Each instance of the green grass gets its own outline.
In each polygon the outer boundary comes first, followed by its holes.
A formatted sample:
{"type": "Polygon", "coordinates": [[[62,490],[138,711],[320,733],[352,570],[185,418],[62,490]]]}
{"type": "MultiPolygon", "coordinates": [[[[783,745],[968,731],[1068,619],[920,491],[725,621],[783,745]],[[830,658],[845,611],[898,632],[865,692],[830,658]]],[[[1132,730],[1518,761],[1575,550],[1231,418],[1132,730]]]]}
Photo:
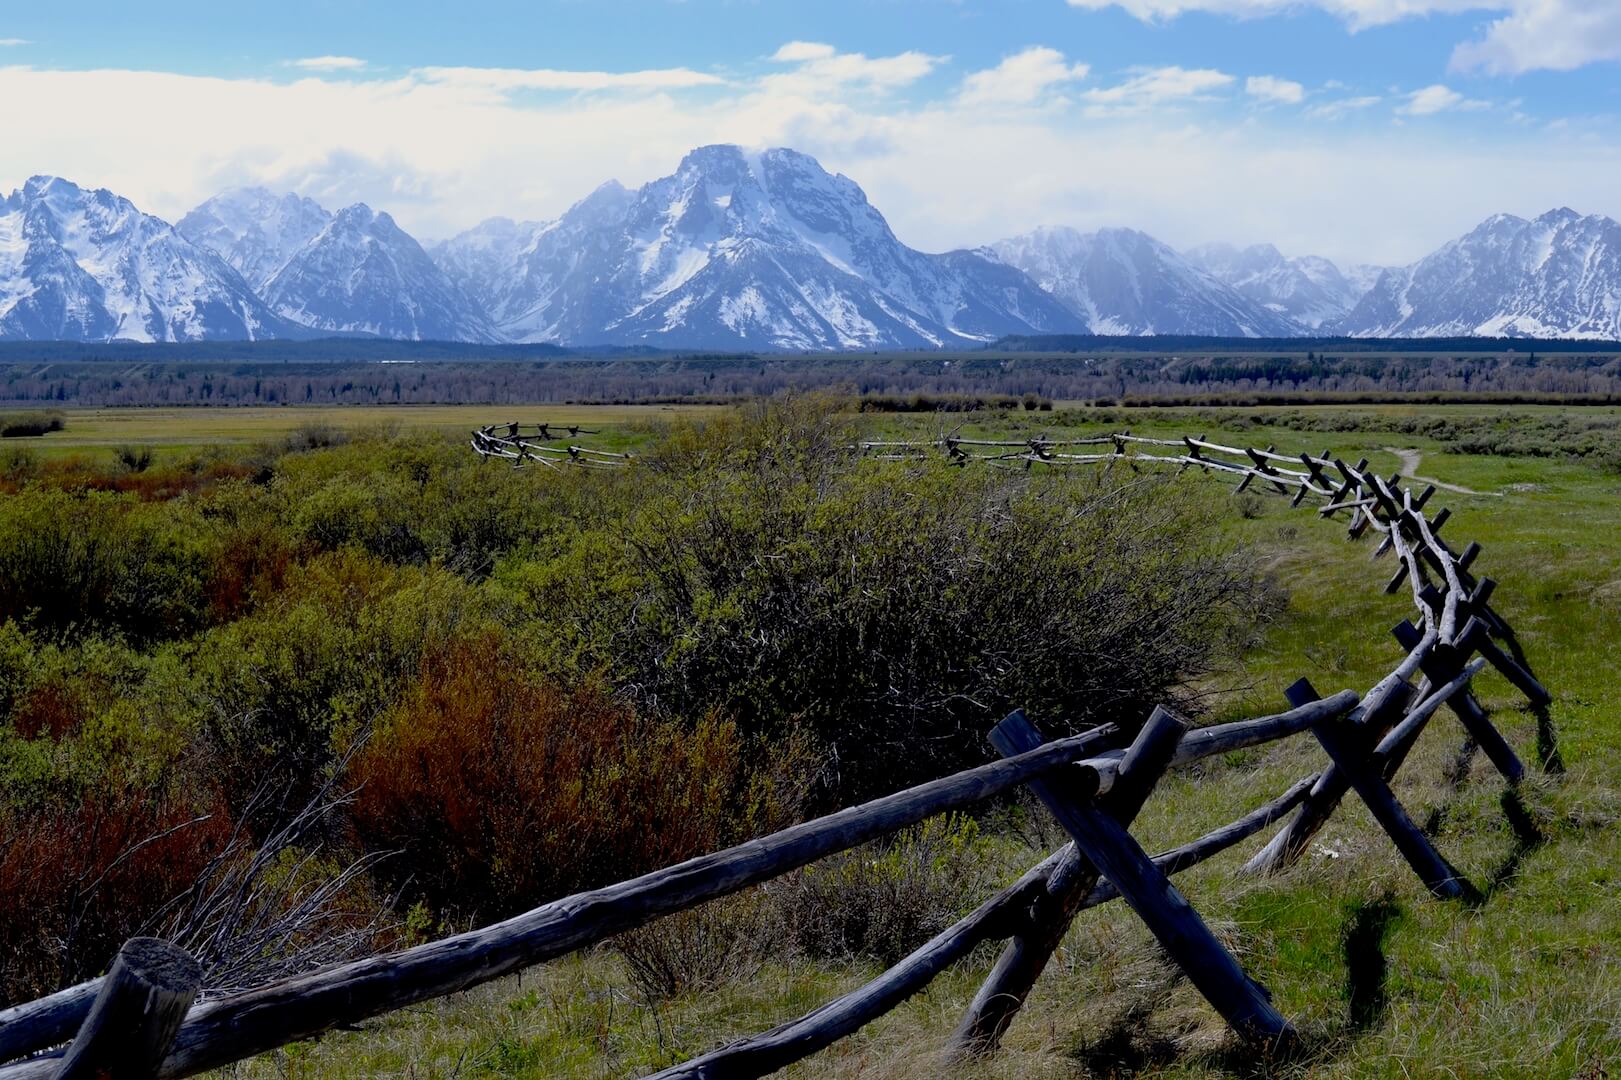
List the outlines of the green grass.
{"type": "Polygon", "coordinates": [[[47,457],[96,456],[126,446],[152,447],[160,459],[213,447],[275,440],[308,426],[326,426],[346,430],[387,425],[459,435],[486,424],[512,421],[623,427],[677,413],[702,413],[711,406],[560,405],[554,406],[381,405],[377,406],[311,406],[64,409],[66,429],[39,437],[9,440],[0,449],[24,448],[47,457]]]}
{"type": "MultiPolygon", "coordinates": [[[[1436,717],[1395,784],[1415,820],[1436,819],[1438,847],[1489,896],[1478,910],[1432,900],[1355,798],[1348,799],[1299,865],[1279,877],[1252,881],[1234,873],[1260,838],[1178,879],[1192,902],[1307,1035],[1310,1053],[1283,1073],[1314,1076],[1597,1077],[1621,1063],[1621,725],[1616,705],[1621,625],[1621,476],[1560,459],[1456,455],[1434,441],[1369,430],[1330,434],[1244,427],[1245,410],[1230,410],[1227,428],[1178,410],[1134,412],[1132,430],[1142,434],[1206,433],[1237,445],[1276,443],[1285,452],[1330,448],[1348,460],[1365,455],[1388,474],[1400,464],[1388,448],[1420,450],[1423,474],[1503,497],[1438,494],[1430,509],[1452,507],[1445,538],[1484,545],[1475,571],[1499,580],[1494,606],[1513,623],[1538,674],[1556,695],[1552,714],[1567,772],[1550,776],[1537,767],[1535,723],[1514,690],[1489,670],[1476,690],[1532,773],[1523,795],[1547,842],[1525,851],[1505,822],[1502,784],[1479,755],[1460,790],[1442,780],[1462,733],[1449,714],[1436,717]],[[1345,936],[1372,909],[1386,911],[1384,1005],[1360,1028],[1349,1021],[1345,936]]],[[[800,1014],[875,973],[864,966],[822,967],[788,959],[720,992],[655,1003],[641,1000],[612,953],[599,950],[291,1048],[236,1067],[240,1075],[602,1077],[642,1074],[800,1014]]],[[[1065,1077],[1135,1073],[1172,1078],[1257,1074],[1206,1003],[1159,960],[1146,931],[1125,907],[1114,904],[1083,913],[993,1062],[948,1070],[938,1056],[993,956],[985,950],[883,1019],[785,1074],[809,1077],[1065,1077]]],[[[1242,666],[1206,681],[1211,721],[1280,710],[1284,686],[1305,675],[1323,692],[1370,687],[1401,655],[1388,629],[1411,612],[1407,597],[1381,593],[1394,562],[1369,563],[1373,543],[1347,544],[1343,524],[1278,499],[1245,500],[1225,526],[1291,594],[1287,607],[1242,666]]],[[[1162,782],[1133,831],[1151,851],[1173,845],[1233,818],[1325,762],[1315,742],[1306,736],[1173,775],[1162,782]]],[[[185,416],[188,438],[262,437],[292,409],[185,416]]],[[[963,434],[1108,431],[1082,414],[1014,415],[966,422],[963,434]]],[[[162,429],[153,415],[72,417],[66,435],[101,433],[111,446],[162,429]]],[[[505,412],[464,408],[435,414],[449,429],[505,412]]],[[[885,422],[895,432],[935,432],[941,421],[910,416],[885,422]]],[[[1186,477],[1224,501],[1223,480],[1186,477]]]]}

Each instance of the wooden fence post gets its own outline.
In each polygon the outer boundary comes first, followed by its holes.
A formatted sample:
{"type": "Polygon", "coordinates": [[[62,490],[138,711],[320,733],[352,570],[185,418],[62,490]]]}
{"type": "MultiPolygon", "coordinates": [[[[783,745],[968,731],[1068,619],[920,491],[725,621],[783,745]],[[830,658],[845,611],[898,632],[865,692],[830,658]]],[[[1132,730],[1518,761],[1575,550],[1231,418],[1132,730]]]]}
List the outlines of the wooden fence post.
{"type": "Polygon", "coordinates": [[[1442,899],[1476,900],[1479,894],[1467,880],[1445,860],[1407,814],[1385,781],[1370,752],[1373,748],[1363,732],[1358,732],[1342,720],[1329,718],[1313,729],[1320,743],[1390,837],[1402,855],[1434,895],[1442,899]]]}
{"type": "MultiPolygon", "coordinates": [[[[1030,907],[1027,925],[1013,936],[975,996],[953,1038],[948,1056],[956,1058],[993,1053],[1083,904],[1097,883],[1099,871],[1083,852],[1072,845],[1048,879],[1047,885],[1030,907]]],[[[1123,825],[1129,825],[1167,765],[1187,726],[1168,711],[1157,706],[1121,760],[1118,776],[1104,801],[1109,813],[1123,825]]],[[[1004,754],[1018,753],[1000,725],[992,734],[993,744],[1004,754]]],[[[1061,781],[1047,781],[1062,792],[1061,781]]]]}
{"type": "MultiPolygon", "coordinates": [[[[1347,773],[1332,762],[1320,775],[1312,790],[1296,814],[1242,869],[1247,873],[1269,872],[1291,864],[1303,854],[1312,837],[1321,829],[1351,787],[1347,773]]],[[[1356,726],[1366,731],[1370,744],[1384,734],[1402,715],[1414,692],[1413,685],[1404,681],[1393,686],[1385,696],[1377,699],[1372,693],[1352,716],[1361,716],[1356,726]]],[[[1303,678],[1285,692],[1290,703],[1297,706],[1315,699],[1316,693],[1303,678]]]]}
{"type": "Polygon", "coordinates": [[[65,1056],[56,1080],[154,1080],[202,983],[202,967],[184,950],[161,939],[136,937],[127,941],[119,952],[90,1011],[65,1056]]]}
{"type": "MultiPolygon", "coordinates": [[[[1470,691],[1464,690],[1448,700],[1448,707],[1509,783],[1517,785],[1524,776],[1524,766],[1470,691]]],[[[1485,625],[1472,619],[1452,646],[1437,643],[1421,661],[1420,669],[1435,687],[1443,686],[1462,671],[1471,652],[1485,636],[1485,625]]],[[[1409,621],[1403,621],[1391,631],[1402,647],[1411,650],[1422,640],[1422,633],[1409,621]]]]}
{"type": "MultiPolygon", "coordinates": [[[[1167,877],[1115,818],[1090,801],[1072,800],[1039,777],[1028,784],[1073,838],[1076,846],[1116,888],[1192,982],[1241,1037],[1269,1048],[1294,1039],[1294,1029],[1272,1004],[1268,993],[1248,976],[1167,877]]],[[[1015,713],[998,725],[997,748],[1004,753],[1042,743],[1040,734],[1021,714],[1015,713]]]]}

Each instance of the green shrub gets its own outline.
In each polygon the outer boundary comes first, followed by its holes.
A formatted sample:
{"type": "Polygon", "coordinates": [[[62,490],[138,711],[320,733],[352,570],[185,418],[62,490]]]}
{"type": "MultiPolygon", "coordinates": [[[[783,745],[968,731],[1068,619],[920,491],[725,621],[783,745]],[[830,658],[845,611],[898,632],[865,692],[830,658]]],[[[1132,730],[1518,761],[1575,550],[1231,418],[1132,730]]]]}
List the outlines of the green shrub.
{"type": "Polygon", "coordinates": [[[201,626],[206,608],[205,585],[209,554],[206,543],[185,510],[144,506],[130,498],[95,493],[79,496],[65,492],[29,490],[0,501],[0,620],[19,619],[51,632],[112,630],[144,643],[185,634],[201,626]]]}
{"type": "Polygon", "coordinates": [[[443,571],[394,567],[356,550],[320,556],[289,575],[284,589],[253,614],[210,632],[197,641],[171,695],[184,703],[230,772],[258,776],[269,770],[286,778],[290,798],[296,798],[324,777],[352,738],[392,703],[428,652],[483,625],[477,596],[463,581],[443,571]]]}
{"type": "MultiPolygon", "coordinates": [[[[147,857],[125,859],[93,905],[62,890],[97,878],[139,834],[202,818],[231,824],[239,851],[251,851],[332,777],[361,790],[318,828],[323,873],[371,850],[399,853],[371,868],[359,905],[393,894],[437,927],[499,918],[564,893],[608,883],[773,830],[820,806],[887,792],[985,759],[984,730],[1001,712],[1023,706],[1054,736],[1110,719],[1130,725],[1217,663],[1267,609],[1268,591],[1206,534],[1206,514],[1226,510],[1202,489],[1159,478],[1010,473],[862,460],[848,450],[863,431],[836,400],[789,398],[639,432],[639,468],[615,472],[513,470],[480,462],[457,441],[378,428],[352,437],[309,431],[284,445],[174,459],[137,472],[110,458],[26,460],[4,470],[0,508],[0,886],[38,878],[0,911],[0,947],[32,958],[10,987],[39,987],[106,962],[104,949],[192,879],[220,837],[189,824],[147,857]],[[88,951],[55,955],[71,926],[88,951]],[[52,853],[96,835],[83,858],[52,853]]],[[[647,995],[683,993],[744,969],[780,941],[818,955],[892,959],[984,897],[997,872],[965,823],[934,825],[763,891],[738,937],[726,938],[714,911],[671,920],[621,944],[647,995]]]]}
{"type": "Polygon", "coordinates": [[[0,414],[0,438],[37,437],[53,432],[64,430],[66,426],[66,414],[56,410],[47,410],[0,414]]]}
{"type": "Polygon", "coordinates": [[[756,733],[807,726],[831,754],[829,797],[852,802],[984,761],[986,722],[1016,707],[1027,708],[1048,733],[1061,734],[1113,719],[1132,726],[1223,657],[1231,629],[1266,613],[1267,592],[1259,581],[1204,536],[1211,504],[1173,480],[1015,474],[864,461],[847,452],[857,435],[832,403],[790,400],[672,430],[645,460],[652,476],[637,507],[604,528],[580,530],[551,559],[510,558],[496,580],[534,636],[576,674],[600,670],[649,713],[690,717],[717,711],[756,733]]]}

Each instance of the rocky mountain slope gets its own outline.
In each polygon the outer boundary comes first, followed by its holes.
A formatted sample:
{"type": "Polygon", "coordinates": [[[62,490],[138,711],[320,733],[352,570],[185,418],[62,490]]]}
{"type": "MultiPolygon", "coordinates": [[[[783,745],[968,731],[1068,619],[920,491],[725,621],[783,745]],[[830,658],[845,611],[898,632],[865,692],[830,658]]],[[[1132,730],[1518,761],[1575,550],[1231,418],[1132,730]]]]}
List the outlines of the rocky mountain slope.
{"type": "Polygon", "coordinates": [[[0,203],[0,339],[182,341],[259,338],[296,332],[272,312],[238,272],[212,251],[196,246],[163,220],[140,212],[128,201],[104,189],[88,190],[60,178],[36,175],[0,203]]]}

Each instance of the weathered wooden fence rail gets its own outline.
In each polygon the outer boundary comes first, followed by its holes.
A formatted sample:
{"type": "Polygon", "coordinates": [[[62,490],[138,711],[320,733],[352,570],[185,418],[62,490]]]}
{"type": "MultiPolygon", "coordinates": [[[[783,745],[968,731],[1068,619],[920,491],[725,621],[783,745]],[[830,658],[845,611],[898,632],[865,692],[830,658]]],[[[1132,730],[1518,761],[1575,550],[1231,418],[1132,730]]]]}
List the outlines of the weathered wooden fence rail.
{"type": "MultiPolygon", "coordinates": [[[[88,1075],[130,1078],[188,1076],[421,1001],[467,989],[740,890],[922,821],[1027,785],[1045,803],[1072,841],[873,981],[793,1021],[658,1073],[658,1077],[757,1077],[810,1055],[886,1013],[983,942],[1008,941],[945,1052],[960,1057],[993,1053],[1078,911],[1122,897],[1236,1033],[1266,1051],[1291,1042],[1292,1026],[1169,879],[1281,820],[1284,827],[1244,867],[1251,872],[1274,870],[1297,860],[1346,794],[1356,792],[1417,875],[1437,897],[1474,901],[1480,895],[1412,821],[1388,785],[1431,718],[1445,706],[1511,786],[1525,769],[1469,690],[1473,677],[1493,665],[1538,708],[1550,701],[1503,617],[1489,605],[1495,583],[1469,573],[1480,546],[1456,553],[1436,535],[1448,514],[1423,515],[1434,488],[1418,493],[1333,457],[1224,446],[1205,439],[1154,440],[1119,433],[1090,439],[1005,441],[952,439],[863,444],[863,453],[908,459],[940,454],[954,464],[1077,466],[1110,463],[1196,468],[1289,495],[1296,505],[1315,495],[1322,516],[1349,513],[1348,535],[1380,534],[1376,557],[1393,551],[1400,566],[1387,588],[1411,587],[1417,618],[1394,630],[1404,654],[1389,674],[1362,696],[1348,689],[1321,699],[1305,679],[1288,689],[1288,712],[1192,730],[1165,709],[1155,710],[1133,737],[1111,725],[1046,743],[1022,712],[1003,719],[990,736],[1002,759],[613,886],[563,898],[493,926],[223,997],[197,1001],[184,956],[156,963],[163,943],[131,942],[107,977],[1,1012],[0,1080],[88,1075]],[[1183,846],[1150,858],[1131,836],[1129,826],[1163,772],[1215,755],[1309,732],[1322,744],[1328,764],[1259,808],[1183,846]],[[1109,446],[1109,453],[1070,453],[1090,445],[1109,446]]],[[[544,443],[556,437],[544,423],[528,434],[515,424],[474,433],[478,453],[528,463],[625,467],[629,456],[544,443]]]]}

